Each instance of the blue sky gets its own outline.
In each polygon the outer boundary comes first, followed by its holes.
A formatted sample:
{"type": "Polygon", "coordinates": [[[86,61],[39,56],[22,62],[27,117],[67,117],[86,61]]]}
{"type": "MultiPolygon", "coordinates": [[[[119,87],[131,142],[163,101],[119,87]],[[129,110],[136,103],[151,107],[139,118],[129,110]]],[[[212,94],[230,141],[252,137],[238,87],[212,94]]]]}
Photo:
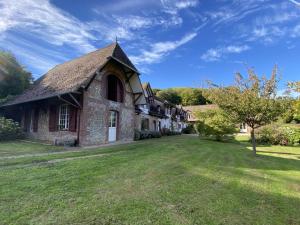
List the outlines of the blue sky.
{"type": "Polygon", "coordinates": [[[232,84],[235,72],[239,71],[245,73],[246,67],[254,67],[258,74],[269,75],[274,64],[278,64],[281,74],[281,89],[289,81],[299,80],[300,74],[300,2],[295,0],[146,0],[104,0],[98,1],[50,0],[0,0],[0,48],[13,52],[24,66],[33,73],[36,79],[56,65],[104,46],[114,41],[117,36],[122,47],[141,73],[142,82],[150,81],[153,87],[161,88],[174,87],[203,87],[206,80],[211,80],[216,83],[224,85],[232,84]]]}

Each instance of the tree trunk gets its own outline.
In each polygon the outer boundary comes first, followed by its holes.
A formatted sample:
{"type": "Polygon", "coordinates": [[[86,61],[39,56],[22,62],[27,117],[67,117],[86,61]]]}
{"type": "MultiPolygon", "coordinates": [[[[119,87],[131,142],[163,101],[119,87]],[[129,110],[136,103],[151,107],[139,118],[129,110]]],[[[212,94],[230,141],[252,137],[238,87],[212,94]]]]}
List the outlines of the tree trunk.
{"type": "Polygon", "coordinates": [[[256,155],[256,141],[255,137],[254,128],[252,128],[251,131],[251,137],[252,143],[253,153],[255,157],[256,155]]]}

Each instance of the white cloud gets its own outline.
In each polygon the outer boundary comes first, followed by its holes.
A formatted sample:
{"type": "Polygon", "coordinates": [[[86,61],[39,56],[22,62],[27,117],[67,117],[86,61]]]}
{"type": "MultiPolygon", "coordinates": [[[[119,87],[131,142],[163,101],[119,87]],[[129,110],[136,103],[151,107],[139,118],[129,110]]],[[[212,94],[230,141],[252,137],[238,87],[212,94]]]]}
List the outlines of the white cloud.
{"type": "Polygon", "coordinates": [[[20,1],[16,0],[12,0],[8,1],[4,0],[0,0],[0,6],[1,10],[0,19],[0,32],[2,33],[11,30],[18,30],[24,32],[34,34],[42,40],[46,41],[54,45],[69,45],[76,48],[81,52],[93,51],[94,47],[89,41],[97,39],[91,34],[85,24],[80,21],[71,15],[61,10],[53,5],[47,0],[42,0],[38,1],[32,0],[24,0],[20,1]]]}
{"type": "Polygon", "coordinates": [[[297,5],[298,6],[300,6],[300,2],[299,2],[295,0],[288,0],[291,2],[297,5]]]}
{"type": "Polygon", "coordinates": [[[173,14],[173,15],[178,13],[178,11],[185,9],[194,7],[198,5],[198,0],[161,0],[162,5],[163,7],[163,11],[167,12],[168,13],[173,14]]]}
{"type": "Polygon", "coordinates": [[[170,52],[187,43],[193,39],[197,36],[197,33],[192,33],[185,35],[182,39],[175,41],[158,42],[151,45],[151,49],[149,50],[143,50],[141,54],[138,56],[131,56],[130,59],[136,64],[149,64],[153,63],[158,62],[170,52]]]}
{"type": "Polygon", "coordinates": [[[210,49],[205,53],[201,56],[201,59],[208,62],[219,61],[223,56],[227,54],[231,54],[235,53],[235,54],[243,52],[248,50],[251,48],[247,45],[230,45],[226,47],[221,47],[213,49],[210,49]]]}

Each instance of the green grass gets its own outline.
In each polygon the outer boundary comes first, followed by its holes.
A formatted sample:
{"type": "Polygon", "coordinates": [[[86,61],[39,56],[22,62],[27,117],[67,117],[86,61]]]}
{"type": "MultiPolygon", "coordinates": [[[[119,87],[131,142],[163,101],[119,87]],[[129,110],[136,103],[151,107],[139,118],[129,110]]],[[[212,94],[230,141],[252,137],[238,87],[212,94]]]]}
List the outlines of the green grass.
{"type": "Polygon", "coordinates": [[[27,141],[21,140],[19,141],[14,141],[0,142],[0,157],[10,156],[14,156],[26,154],[30,154],[45,153],[54,152],[63,150],[63,147],[53,146],[45,144],[27,141]]]}
{"type": "MultiPolygon", "coordinates": [[[[0,224],[185,224],[300,224],[300,147],[258,146],[259,156],[254,159],[248,142],[236,142],[222,143],[185,136],[175,136],[143,141],[130,144],[99,149],[85,150],[81,152],[58,154],[53,155],[0,160],[0,224]],[[57,162],[49,160],[69,158],[76,159],[57,162]],[[86,156],[90,158],[76,158],[86,156]]],[[[21,149],[24,143],[15,143],[15,149],[21,149]]],[[[0,145],[0,152],[2,152],[3,145],[0,145]]]]}

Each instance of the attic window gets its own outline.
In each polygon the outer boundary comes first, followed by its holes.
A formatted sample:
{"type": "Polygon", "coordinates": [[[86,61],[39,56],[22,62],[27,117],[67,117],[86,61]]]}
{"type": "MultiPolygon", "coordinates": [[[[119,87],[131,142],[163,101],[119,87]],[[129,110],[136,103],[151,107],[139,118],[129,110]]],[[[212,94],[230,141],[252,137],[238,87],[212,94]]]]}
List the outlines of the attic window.
{"type": "Polygon", "coordinates": [[[120,79],[113,75],[109,75],[107,78],[107,99],[112,101],[119,102],[123,102],[124,92],[123,84],[122,83],[120,79]]]}

